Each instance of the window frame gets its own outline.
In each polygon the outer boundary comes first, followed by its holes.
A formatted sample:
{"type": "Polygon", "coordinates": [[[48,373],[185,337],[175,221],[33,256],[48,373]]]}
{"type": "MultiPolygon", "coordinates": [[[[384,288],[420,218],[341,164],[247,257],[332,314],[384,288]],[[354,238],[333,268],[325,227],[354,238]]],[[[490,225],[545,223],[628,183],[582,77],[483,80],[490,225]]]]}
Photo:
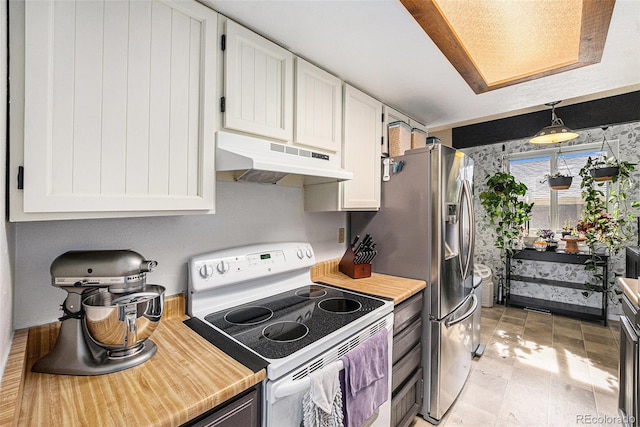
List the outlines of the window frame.
{"type": "MultiPolygon", "coordinates": [[[[511,160],[525,160],[545,157],[549,157],[550,161],[550,174],[558,172],[558,154],[578,154],[582,152],[594,152],[592,151],[606,152],[606,158],[613,156],[619,160],[619,140],[607,140],[607,144],[600,142],[595,142],[563,147],[548,148],[522,152],[512,153],[507,156],[507,169],[510,174],[511,160]]],[[[550,194],[549,199],[549,208],[550,228],[556,232],[562,229],[558,223],[558,191],[549,189],[550,194]]],[[[608,185],[606,191],[605,196],[608,201],[610,185],[608,185]]],[[[609,210],[609,205],[607,201],[607,210],[609,210]]],[[[573,174],[576,176],[578,171],[573,174]]]]}

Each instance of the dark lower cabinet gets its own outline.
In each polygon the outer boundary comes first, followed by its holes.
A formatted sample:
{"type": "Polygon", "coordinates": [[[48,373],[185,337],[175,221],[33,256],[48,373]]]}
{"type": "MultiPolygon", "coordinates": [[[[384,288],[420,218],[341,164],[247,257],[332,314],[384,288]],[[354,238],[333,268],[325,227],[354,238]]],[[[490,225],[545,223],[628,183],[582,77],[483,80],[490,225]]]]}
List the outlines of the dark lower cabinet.
{"type": "Polygon", "coordinates": [[[261,425],[260,414],[260,392],[256,387],[222,404],[191,421],[186,423],[181,427],[258,427],[261,425]]]}
{"type": "Polygon", "coordinates": [[[638,350],[638,346],[637,311],[625,294],[622,298],[622,304],[623,314],[620,318],[620,353],[618,377],[619,381],[619,386],[618,407],[621,420],[621,424],[625,427],[637,427],[639,414],[638,401],[639,387],[638,380],[638,359],[639,355],[638,350]]]}
{"type": "Polygon", "coordinates": [[[626,247],[626,260],[625,277],[630,278],[637,279],[640,275],[640,247],[626,247]]]}
{"type": "Polygon", "coordinates": [[[406,427],[411,423],[421,407],[423,396],[423,374],[421,364],[422,357],[421,352],[422,319],[423,293],[419,293],[398,305],[394,311],[394,330],[392,364],[392,390],[391,413],[391,427],[406,427]]]}

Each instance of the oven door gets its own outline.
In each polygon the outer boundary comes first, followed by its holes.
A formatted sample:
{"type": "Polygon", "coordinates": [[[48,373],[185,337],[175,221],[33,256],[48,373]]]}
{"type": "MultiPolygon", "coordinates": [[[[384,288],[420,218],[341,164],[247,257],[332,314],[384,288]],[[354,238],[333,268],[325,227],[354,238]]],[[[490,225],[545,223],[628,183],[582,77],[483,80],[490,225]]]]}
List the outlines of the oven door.
{"type": "Polygon", "coordinates": [[[309,386],[308,373],[327,365],[339,359],[358,345],[354,343],[361,343],[378,332],[382,327],[386,328],[388,335],[389,366],[387,375],[389,388],[388,393],[389,398],[384,404],[380,406],[367,425],[375,427],[389,427],[391,422],[391,361],[393,338],[393,313],[389,315],[334,346],[333,349],[313,359],[303,366],[298,367],[285,376],[273,381],[267,380],[265,388],[265,403],[263,407],[263,427],[300,427],[303,421],[302,406],[303,397],[309,386]]]}

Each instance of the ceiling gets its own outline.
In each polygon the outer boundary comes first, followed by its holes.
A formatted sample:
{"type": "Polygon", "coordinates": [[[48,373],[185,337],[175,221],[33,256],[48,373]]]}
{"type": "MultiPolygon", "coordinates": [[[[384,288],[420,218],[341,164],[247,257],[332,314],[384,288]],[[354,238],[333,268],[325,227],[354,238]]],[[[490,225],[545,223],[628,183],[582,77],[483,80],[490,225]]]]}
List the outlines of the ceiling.
{"type": "Polygon", "coordinates": [[[213,9],[259,33],[343,79],[387,104],[422,122],[434,131],[545,109],[545,102],[565,100],[560,106],[640,90],[640,0],[616,0],[601,62],[587,66],[479,94],[474,92],[398,0],[199,0],[213,9]]]}

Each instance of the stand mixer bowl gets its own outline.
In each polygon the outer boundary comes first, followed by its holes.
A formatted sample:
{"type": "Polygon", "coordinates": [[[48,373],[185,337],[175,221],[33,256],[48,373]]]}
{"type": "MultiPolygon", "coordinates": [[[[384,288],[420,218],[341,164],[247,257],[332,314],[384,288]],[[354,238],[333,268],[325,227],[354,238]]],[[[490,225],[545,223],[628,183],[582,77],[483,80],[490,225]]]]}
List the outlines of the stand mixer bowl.
{"type": "Polygon", "coordinates": [[[84,318],[85,330],[87,334],[94,342],[108,351],[110,357],[130,356],[139,352],[144,348],[144,341],[150,337],[159,323],[163,312],[165,288],[158,285],[146,285],[138,291],[122,295],[103,291],[91,295],[82,300],[82,306],[85,313],[84,318]]]}

